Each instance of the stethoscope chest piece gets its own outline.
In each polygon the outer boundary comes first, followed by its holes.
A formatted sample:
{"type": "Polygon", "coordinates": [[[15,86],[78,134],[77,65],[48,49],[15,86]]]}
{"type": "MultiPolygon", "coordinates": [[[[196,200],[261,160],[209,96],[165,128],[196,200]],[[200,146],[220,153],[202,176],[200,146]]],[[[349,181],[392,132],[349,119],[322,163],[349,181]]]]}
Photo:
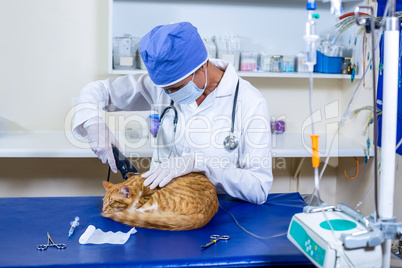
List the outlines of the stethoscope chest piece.
{"type": "Polygon", "coordinates": [[[223,143],[225,148],[229,150],[233,150],[237,148],[238,146],[238,140],[236,136],[234,136],[231,132],[231,135],[227,136],[224,141],[223,143]]]}

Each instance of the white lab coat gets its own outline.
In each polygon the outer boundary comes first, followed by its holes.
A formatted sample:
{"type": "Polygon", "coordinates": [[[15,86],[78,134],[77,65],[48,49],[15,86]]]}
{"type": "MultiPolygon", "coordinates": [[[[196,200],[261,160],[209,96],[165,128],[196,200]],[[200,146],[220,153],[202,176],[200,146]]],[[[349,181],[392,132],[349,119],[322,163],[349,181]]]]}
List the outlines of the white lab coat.
{"type": "MultiPolygon", "coordinates": [[[[272,171],[271,138],[268,108],[265,100],[261,93],[247,81],[239,78],[233,66],[224,61],[211,59],[210,62],[225,72],[218,86],[198,107],[196,102],[189,104],[175,104],[179,117],[175,139],[174,146],[160,149],[159,155],[164,159],[172,150],[172,156],[180,156],[195,151],[195,167],[197,171],[204,171],[206,175],[217,188],[218,192],[222,191],[234,197],[256,204],[261,204],[265,202],[272,185],[273,178],[272,171]],[[234,131],[234,135],[239,139],[239,145],[237,149],[230,151],[224,148],[223,141],[230,132],[233,102],[236,85],[240,80],[234,131]]],[[[87,134],[83,126],[84,122],[93,117],[101,115],[98,109],[112,105],[119,110],[137,111],[154,109],[160,113],[171,101],[168,95],[160,88],[154,85],[147,74],[141,75],[129,75],[90,83],[82,89],[79,99],[80,105],[86,105],[88,109],[81,109],[74,115],[73,133],[76,138],[85,138],[87,134]]],[[[162,136],[163,144],[170,144],[173,131],[173,113],[171,110],[159,130],[162,136]]],[[[156,160],[156,148],[152,157],[156,160]]]]}

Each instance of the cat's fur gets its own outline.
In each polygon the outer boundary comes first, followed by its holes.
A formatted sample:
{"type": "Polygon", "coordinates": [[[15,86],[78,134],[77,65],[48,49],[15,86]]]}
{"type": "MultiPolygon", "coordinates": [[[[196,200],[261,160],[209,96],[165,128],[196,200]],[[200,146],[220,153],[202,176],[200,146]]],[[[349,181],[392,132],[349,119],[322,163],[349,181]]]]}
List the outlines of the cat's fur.
{"type": "Polygon", "coordinates": [[[103,211],[102,216],[106,217],[133,227],[140,227],[167,230],[188,230],[200,228],[207,224],[216,213],[218,209],[219,205],[215,187],[205,176],[197,173],[191,173],[172,180],[169,184],[162,188],[158,187],[152,190],[147,186],[142,185],[145,179],[138,175],[134,175],[124,182],[117,184],[113,184],[109,182],[102,182],[107,191],[103,201],[103,211]]]}

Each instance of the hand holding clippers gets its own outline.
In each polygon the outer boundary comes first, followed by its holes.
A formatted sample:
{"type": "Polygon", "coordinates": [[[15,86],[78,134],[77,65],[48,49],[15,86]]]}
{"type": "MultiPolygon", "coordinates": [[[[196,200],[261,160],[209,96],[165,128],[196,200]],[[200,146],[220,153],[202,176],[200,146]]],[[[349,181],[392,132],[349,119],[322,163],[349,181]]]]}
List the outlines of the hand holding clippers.
{"type": "MultiPolygon", "coordinates": [[[[126,180],[128,179],[127,175],[128,173],[139,174],[138,170],[137,169],[112,143],[112,148],[113,154],[116,164],[117,168],[120,172],[122,176],[123,179],[126,180]]],[[[109,181],[110,173],[110,167],[109,169],[108,177],[107,181],[109,181]]]]}

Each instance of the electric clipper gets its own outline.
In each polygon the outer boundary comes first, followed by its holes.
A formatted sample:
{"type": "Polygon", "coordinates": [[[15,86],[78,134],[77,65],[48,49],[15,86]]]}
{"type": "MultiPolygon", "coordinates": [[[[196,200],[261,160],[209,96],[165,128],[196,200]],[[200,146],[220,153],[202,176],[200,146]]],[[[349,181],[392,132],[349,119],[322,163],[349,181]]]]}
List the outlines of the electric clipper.
{"type": "Polygon", "coordinates": [[[126,180],[128,179],[127,175],[128,173],[139,174],[138,170],[136,168],[114,145],[112,145],[113,154],[115,159],[117,168],[120,172],[121,174],[123,179],[126,180]]]}

